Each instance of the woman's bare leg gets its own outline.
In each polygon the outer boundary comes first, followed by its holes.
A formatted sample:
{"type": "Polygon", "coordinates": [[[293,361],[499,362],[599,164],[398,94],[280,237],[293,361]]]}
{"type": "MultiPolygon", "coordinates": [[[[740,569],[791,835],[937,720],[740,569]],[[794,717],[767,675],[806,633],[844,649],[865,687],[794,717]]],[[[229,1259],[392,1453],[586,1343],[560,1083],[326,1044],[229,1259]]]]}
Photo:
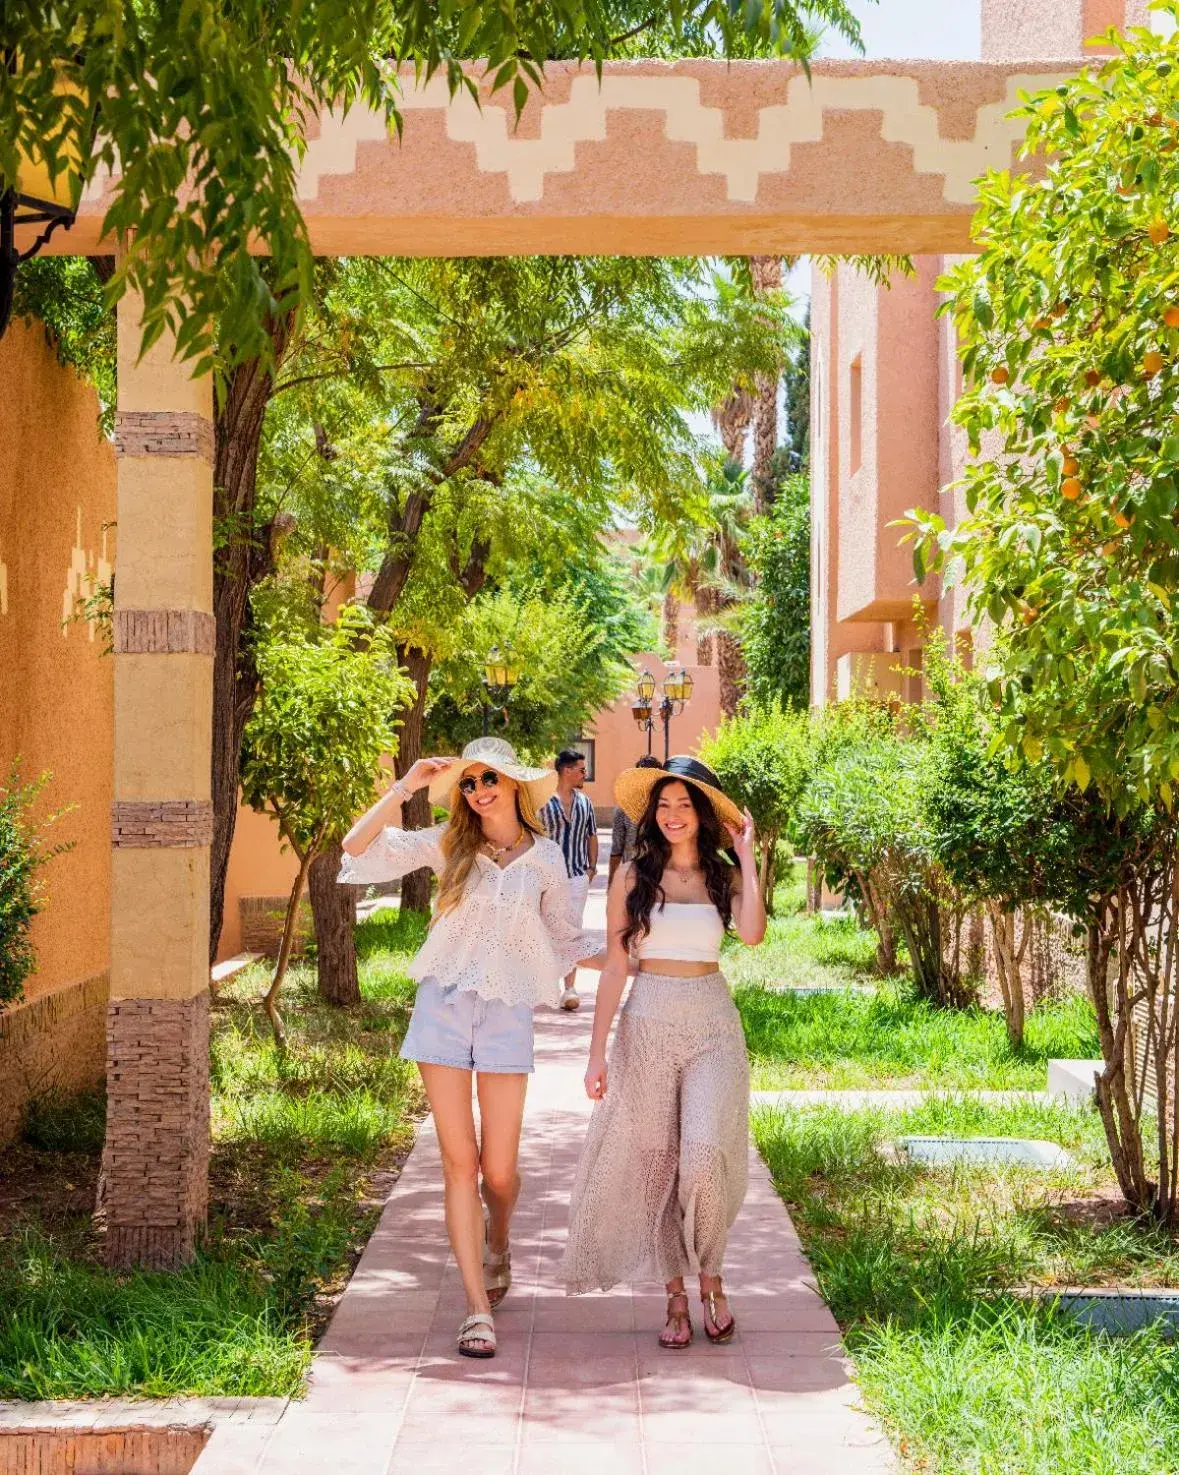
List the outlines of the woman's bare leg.
{"type": "Polygon", "coordinates": [[[480,1073],[475,1077],[480,1109],[480,1140],[479,1165],[481,1170],[483,1196],[488,1208],[490,1224],[490,1250],[500,1254],[508,1245],[510,1221],[520,1190],[520,1178],[518,1168],[519,1147],[528,1076],[524,1074],[480,1073]]]}
{"type": "Polygon", "coordinates": [[[478,1187],[479,1157],[472,1103],[471,1072],[464,1069],[419,1062],[419,1067],[436,1125],[444,1172],[446,1229],[466,1294],[469,1314],[491,1310],[482,1277],[483,1216],[478,1187]]]}

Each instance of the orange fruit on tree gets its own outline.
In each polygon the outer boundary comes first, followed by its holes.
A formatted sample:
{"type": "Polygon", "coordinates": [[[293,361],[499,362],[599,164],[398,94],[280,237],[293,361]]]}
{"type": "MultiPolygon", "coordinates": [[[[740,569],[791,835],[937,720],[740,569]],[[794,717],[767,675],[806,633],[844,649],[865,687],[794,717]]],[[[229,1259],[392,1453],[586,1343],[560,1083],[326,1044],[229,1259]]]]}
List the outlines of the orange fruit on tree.
{"type": "Polygon", "coordinates": [[[1088,387],[1093,388],[1097,387],[1101,382],[1102,376],[1100,371],[1094,369],[1087,372],[1085,376],[1085,382],[1088,387]]]}
{"type": "Polygon", "coordinates": [[[1160,372],[1164,366],[1165,361],[1163,355],[1155,349],[1145,353],[1142,363],[1142,367],[1145,374],[1152,377],[1160,372]]]}
{"type": "Polygon", "coordinates": [[[1074,474],[1065,478],[1061,484],[1061,494],[1066,500],[1075,501],[1079,498],[1082,490],[1082,485],[1080,481],[1074,474]]]}
{"type": "Polygon", "coordinates": [[[1179,306],[1171,306],[1166,309],[1163,316],[1163,321],[1168,328],[1179,328],[1179,306]]]}
{"type": "Polygon", "coordinates": [[[1133,519],[1132,515],[1129,515],[1119,508],[1115,507],[1113,513],[1113,517],[1117,526],[1123,530],[1127,529],[1132,525],[1133,519]]]}
{"type": "Polygon", "coordinates": [[[1075,457],[1066,454],[1062,466],[1062,470],[1063,476],[1067,478],[1076,476],[1079,470],[1079,463],[1075,457]]]}
{"type": "Polygon", "coordinates": [[[1148,234],[1151,241],[1156,245],[1160,245],[1167,241],[1171,233],[1168,224],[1160,217],[1156,217],[1150,224],[1148,228],[1148,234]]]}
{"type": "Polygon", "coordinates": [[[1006,385],[1010,379],[1010,371],[1004,366],[1000,365],[993,369],[990,376],[993,383],[1000,386],[1006,385]]]}

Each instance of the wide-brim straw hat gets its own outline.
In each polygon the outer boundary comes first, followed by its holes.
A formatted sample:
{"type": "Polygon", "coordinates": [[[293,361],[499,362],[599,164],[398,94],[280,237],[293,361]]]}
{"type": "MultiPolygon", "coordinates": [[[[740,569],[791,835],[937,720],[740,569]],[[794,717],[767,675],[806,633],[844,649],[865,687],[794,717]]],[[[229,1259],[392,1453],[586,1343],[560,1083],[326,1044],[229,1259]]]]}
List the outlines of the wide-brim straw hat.
{"type": "Polygon", "coordinates": [[[528,766],[520,763],[512,745],[502,738],[488,737],[476,739],[466,745],[460,758],[439,773],[431,780],[428,790],[430,801],[435,804],[450,804],[456,788],[466,769],[479,763],[514,780],[529,792],[534,807],[539,808],[557,791],[558,777],[554,769],[528,766]]]}
{"type": "Polygon", "coordinates": [[[637,822],[643,817],[653,788],[666,778],[674,778],[694,787],[706,795],[721,822],[743,829],[745,817],[739,807],[722,791],[717,775],[699,760],[689,756],[674,755],[661,767],[633,767],[623,771],[614,782],[614,799],[632,821],[637,822]]]}

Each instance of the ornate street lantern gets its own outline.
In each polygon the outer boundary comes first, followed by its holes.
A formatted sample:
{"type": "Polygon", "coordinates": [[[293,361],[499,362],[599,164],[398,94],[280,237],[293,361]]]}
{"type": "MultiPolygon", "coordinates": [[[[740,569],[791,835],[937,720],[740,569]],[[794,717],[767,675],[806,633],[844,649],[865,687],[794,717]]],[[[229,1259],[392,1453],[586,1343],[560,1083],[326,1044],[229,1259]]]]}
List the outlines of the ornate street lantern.
{"type": "Polygon", "coordinates": [[[673,704],[677,712],[682,710],[691,697],[694,685],[692,676],[681,667],[672,669],[664,680],[663,689],[665,695],[673,704]]]}
{"type": "Polygon", "coordinates": [[[662,684],[663,697],[659,708],[664,730],[664,758],[665,764],[670,756],[670,723],[673,716],[681,713],[691,697],[694,685],[692,677],[682,666],[670,669],[662,684]]]}
{"type": "Polygon", "coordinates": [[[518,671],[511,661],[510,655],[505,657],[496,645],[489,651],[484,666],[483,683],[484,697],[482,704],[483,735],[487,737],[490,726],[490,716],[493,708],[505,708],[518,679],[518,671]]]}

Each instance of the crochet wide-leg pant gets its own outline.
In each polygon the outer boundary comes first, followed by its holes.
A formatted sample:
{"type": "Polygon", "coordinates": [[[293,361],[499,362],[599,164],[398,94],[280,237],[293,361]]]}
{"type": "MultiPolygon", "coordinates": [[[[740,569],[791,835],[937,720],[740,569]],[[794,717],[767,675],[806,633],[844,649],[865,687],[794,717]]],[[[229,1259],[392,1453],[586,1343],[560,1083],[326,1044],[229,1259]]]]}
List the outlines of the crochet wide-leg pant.
{"type": "Polygon", "coordinates": [[[653,1278],[664,1282],[689,1273],[720,1274],[728,1232],[746,1195],[748,1166],[749,1070],[742,1027],[723,975],[718,972],[698,979],[639,973],[623,1008],[609,1061],[606,1097],[594,1107],[573,1190],[563,1277],[572,1294],[653,1278]]]}

